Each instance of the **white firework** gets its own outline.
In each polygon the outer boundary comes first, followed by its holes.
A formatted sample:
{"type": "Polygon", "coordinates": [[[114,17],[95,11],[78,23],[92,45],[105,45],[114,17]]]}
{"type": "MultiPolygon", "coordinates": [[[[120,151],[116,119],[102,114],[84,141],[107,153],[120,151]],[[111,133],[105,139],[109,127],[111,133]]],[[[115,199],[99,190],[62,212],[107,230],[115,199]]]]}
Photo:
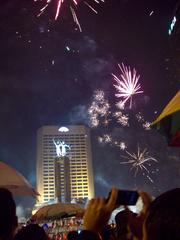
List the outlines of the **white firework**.
{"type": "Polygon", "coordinates": [[[138,122],[142,124],[142,127],[146,130],[150,130],[151,128],[151,122],[146,121],[140,111],[139,113],[138,113],[135,115],[138,122]]]}
{"type": "Polygon", "coordinates": [[[118,143],[116,140],[114,143],[117,147],[121,148],[119,149],[124,151],[127,147],[126,143],[122,141],[118,143]]]}
{"type": "Polygon", "coordinates": [[[99,136],[98,138],[98,142],[101,143],[108,144],[106,143],[111,143],[112,142],[112,138],[111,135],[107,134],[102,135],[104,136],[99,136]]]}
{"type": "Polygon", "coordinates": [[[119,146],[121,150],[125,150],[127,147],[125,142],[120,142],[119,146]]]}
{"type": "MultiPolygon", "coordinates": [[[[143,170],[147,173],[148,179],[150,178],[149,173],[150,175],[150,172],[148,168],[149,165],[150,167],[150,163],[148,163],[152,161],[154,162],[158,162],[157,159],[156,159],[149,155],[147,148],[141,151],[141,150],[138,145],[138,148],[137,153],[131,153],[127,151],[124,151],[128,154],[125,156],[121,156],[129,161],[121,162],[121,164],[128,164],[132,165],[131,169],[135,169],[135,176],[137,175],[138,171],[143,171],[143,170]]],[[[152,178],[151,181],[153,181],[152,178]]]]}
{"type": "Polygon", "coordinates": [[[108,134],[104,134],[103,137],[103,139],[105,143],[109,143],[112,142],[112,137],[108,134]]]}
{"type": "Polygon", "coordinates": [[[135,116],[136,116],[138,122],[144,122],[144,118],[142,114],[140,113],[142,112],[138,112],[135,116]]]}
{"type": "Polygon", "coordinates": [[[145,130],[150,130],[151,128],[151,123],[146,121],[146,123],[145,121],[142,125],[145,130]]]}
{"type": "Polygon", "coordinates": [[[94,116],[90,118],[91,124],[93,127],[97,127],[99,125],[99,121],[96,115],[94,115],[94,116]]]}
{"type": "Polygon", "coordinates": [[[116,75],[112,74],[113,77],[116,82],[116,84],[114,84],[114,86],[118,92],[118,93],[115,94],[116,97],[121,98],[120,105],[123,106],[129,99],[130,101],[130,109],[132,106],[132,96],[138,94],[143,93],[143,91],[140,91],[141,86],[138,82],[140,77],[140,75],[138,75],[134,67],[132,71],[131,68],[126,66],[122,63],[121,66],[119,63],[118,65],[121,72],[120,77],[119,79],[116,75]]]}
{"type": "Polygon", "coordinates": [[[116,112],[112,115],[116,118],[117,123],[121,124],[123,126],[129,126],[129,117],[126,113],[126,115],[124,114],[120,111],[116,112]]]}
{"type": "Polygon", "coordinates": [[[104,101],[105,95],[103,91],[101,90],[96,90],[94,93],[94,99],[98,101],[104,101]]]}
{"type": "Polygon", "coordinates": [[[103,143],[103,137],[100,137],[99,135],[98,139],[99,143],[103,143]]]}
{"type": "Polygon", "coordinates": [[[110,106],[108,102],[105,98],[105,95],[103,91],[101,90],[96,90],[93,95],[93,100],[90,107],[89,106],[88,113],[90,117],[90,122],[92,127],[97,127],[99,125],[100,121],[100,119],[103,120],[105,125],[108,124],[109,121],[108,118],[107,118],[110,113],[109,108],[110,110],[110,106]]]}
{"type": "Polygon", "coordinates": [[[124,110],[124,106],[125,108],[124,103],[123,101],[120,101],[116,103],[116,107],[121,110],[124,110]]]}

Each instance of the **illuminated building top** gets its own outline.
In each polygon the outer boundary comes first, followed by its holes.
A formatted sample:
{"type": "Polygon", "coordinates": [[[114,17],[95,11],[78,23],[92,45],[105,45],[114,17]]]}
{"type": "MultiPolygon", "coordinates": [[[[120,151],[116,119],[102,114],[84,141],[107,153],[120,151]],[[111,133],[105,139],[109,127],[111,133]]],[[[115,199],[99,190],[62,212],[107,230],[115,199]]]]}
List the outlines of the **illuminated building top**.
{"type": "Polygon", "coordinates": [[[68,132],[70,130],[66,127],[61,127],[57,130],[60,132],[68,132]]]}

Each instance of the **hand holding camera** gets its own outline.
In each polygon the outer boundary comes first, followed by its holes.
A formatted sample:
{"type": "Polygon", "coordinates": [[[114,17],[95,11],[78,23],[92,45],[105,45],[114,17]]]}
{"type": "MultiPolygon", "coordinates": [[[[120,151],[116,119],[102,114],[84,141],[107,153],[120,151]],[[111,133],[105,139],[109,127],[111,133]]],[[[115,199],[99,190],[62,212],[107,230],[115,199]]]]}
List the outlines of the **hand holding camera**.
{"type": "Polygon", "coordinates": [[[84,229],[94,231],[92,232],[100,233],[106,224],[107,224],[113,210],[121,205],[135,205],[139,196],[138,192],[137,191],[119,190],[113,187],[107,198],[97,198],[90,200],[84,215],[84,229]]]}
{"type": "MultiPolygon", "coordinates": [[[[137,201],[139,197],[139,193],[137,191],[125,190],[118,190],[116,201],[116,206],[120,206],[123,205],[125,206],[136,205],[137,201]]],[[[111,195],[111,191],[108,196],[107,201],[108,201],[111,195]]]]}
{"type": "Polygon", "coordinates": [[[107,223],[113,210],[116,208],[116,202],[118,191],[116,188],[112,188],[111,194],[109,197],[108,202],[106,198],[98,198],[92,199],[90,200],[84,215],[83,221],[84,219],[84,229],[86,230],[90,230],[97,233],[101,233],[102,230],[107,223]]]}

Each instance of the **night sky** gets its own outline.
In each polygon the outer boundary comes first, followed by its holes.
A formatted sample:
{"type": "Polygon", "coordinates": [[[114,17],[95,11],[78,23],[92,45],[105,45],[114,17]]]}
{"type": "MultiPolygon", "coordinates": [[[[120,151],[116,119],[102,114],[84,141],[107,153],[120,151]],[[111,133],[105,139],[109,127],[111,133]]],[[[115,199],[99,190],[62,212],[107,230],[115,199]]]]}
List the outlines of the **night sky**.
{"type": "Polygon", "coordinates": [[[119,126],[113,122],[107,127],[99,127],[91,130],[95,187],[97,195],[106,195],[112,185],[122,188],[140,188],[156,195],[180,184],[180,150],[168,147],[165,139],[157,132],[141,130],[133,120],[133,116],[140,110],[148,121],[153,121],[172,97],[176,94],[180,84],[167,73],[173,69],[169,60],[171,52],[168,34],[168,30],[177,0],[107,0],[99,5],[93,4],[98,11],[97,15],[82,3],[76,11],[83,30],[81,34],[74,23],[71,15],[66,5],[56,22],[54,18],[57,0],[53,0],[49,7],[41,17],[36,17],[44,1],[35,2],[31,0],[1,0],[0,15],[0,133],[0,160],[10,164],[20,171],[35,187],[36,141],[36,130],[43,125],[89,124],[87,110],[91,102],[94,90],[102,89],[113,106],[115,102],[112,72],[118,74],[117,63],[123,62],[128,65],[136,68],[141,76],[139,80],[143,89],[144,93],[136,97],[134,106],[131,112],[132,122],[129,128],[119,126]],[[129,145],[128,151],[137,151],[137,142],[141,148],[147,147],[151,155],[159,161],[151,166],[156,170],[152,177],[155,183],[151,183],[142,173],[137,174],[136,178],[128,165],[121,165],[120,160],[124,153],[113,146],[99,144],[97,138],[100,134],[109,132],[114,138],[122,137],[129,145]]]}

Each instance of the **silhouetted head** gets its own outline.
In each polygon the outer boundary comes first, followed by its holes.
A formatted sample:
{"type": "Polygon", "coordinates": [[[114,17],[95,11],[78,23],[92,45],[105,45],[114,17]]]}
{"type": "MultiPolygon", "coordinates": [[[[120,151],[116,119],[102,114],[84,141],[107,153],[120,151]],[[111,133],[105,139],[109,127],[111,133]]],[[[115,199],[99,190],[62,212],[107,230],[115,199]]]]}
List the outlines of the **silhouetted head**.
{"type": "Polygon", "coordinates": [[[149,210],[147,214],[147,217],[144,223],[143,236],[143,240],[179,240],[180,238],[180,188],[176,188],[176,189],[171,190],[164,193],[155,199],[151,204],[149,210]]]}
{"type": "Polygon", "coordinates": [[[30,224],[26,226],[21,229],[20,230],[16,235],[14,239],[15,240],[48,240],[48,237],[46,233],[42,227],[41,227],[37,224],[30,224]]]}
{"type": "Polygon", "coordinates": [[[121,234],[126,234],[128,231],[128,215],[126,210],[123,210],[116,214],[115,219],[116,224],[116,228],[118,236],[123,235],[121,234]]]}
{"type": "Polygon", "coordinates": [[[12,195],[10,191],[6,189],[2,188],[0,188],[0,239],[8,239],[6,240],[12,239],[15,230],[17,226],[16,207],[16,205],[12,195]]]}
{"type": "Polygon", "coordinates": [[[76,231],[70,231],[67,236],[67,240],[78,240],[78,232],[76,231]]]}

